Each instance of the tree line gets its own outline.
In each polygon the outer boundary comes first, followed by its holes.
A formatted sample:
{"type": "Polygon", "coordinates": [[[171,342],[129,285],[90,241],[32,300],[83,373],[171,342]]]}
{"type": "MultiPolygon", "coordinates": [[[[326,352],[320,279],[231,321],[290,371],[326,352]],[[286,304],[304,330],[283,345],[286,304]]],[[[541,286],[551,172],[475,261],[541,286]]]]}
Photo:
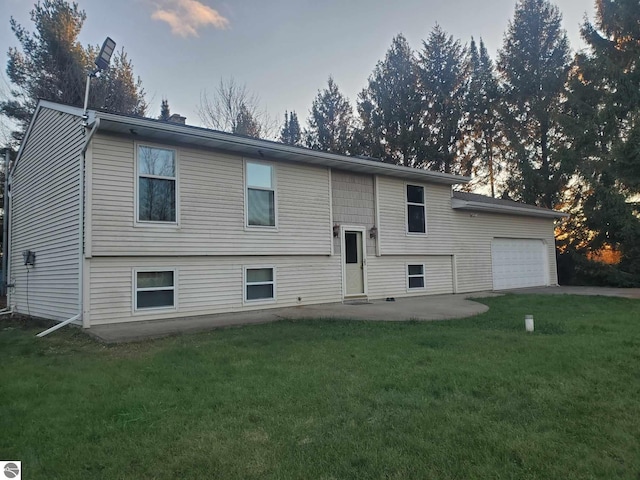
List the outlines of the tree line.
{"type": "MultiPolygon", "coordinates": [[[[622,284],[636,284],[640,275],[640,73],[637,65],[640,54],[640,4],[635,0],[597,0],[595,20],[584,22],[580,31],[587,48],[577,53],[571,51],[559,9],[547,0],[518,0],[496,57],[492,58],[481,39],[463,43],[436,25],[417,49],[412,48],[402,34],[396,36],[352,105],[330,75],[326,86],[318,91],[303,127],[295,111],[285,112],[281,127],[260,105],[259,98],[232,79],[222,82],[211,92],[202,92],[198,113],[205,126],[251,137],[278,138],[281,142],[340,154],[364,156],[399,165],[465,175],[473,179],[465,188],[548,208],[559,208],[573,215],[557,229],[562,262],[581,281],[622,284]],[[604,267],[592,261],[605,249],[615,250],[621,259],[617,267],[604,267]]],[[[0,103],[0,113],[19,125],[12,140],[13,146],[21,138],[38,98],[82,106],[85,78],[97,51],[97,46],[83,46],[76,40],[87,15],[76,4],[61,0],[45,0],[36,4],[30,15],[36,31],[31,32],[11,18],[11,27],[21,47],[9,49],[6,70],[12,89],[0,103]]],[[[140,79],[134,76],[132,63],[122,49],[115,53],[111,67],[92,85],[90,107],[127,114],[146,115],[148,108],[140,79]]],[[[159,119],[167,120],[170,114],[168,100],[163,99],[159,119]]]]}

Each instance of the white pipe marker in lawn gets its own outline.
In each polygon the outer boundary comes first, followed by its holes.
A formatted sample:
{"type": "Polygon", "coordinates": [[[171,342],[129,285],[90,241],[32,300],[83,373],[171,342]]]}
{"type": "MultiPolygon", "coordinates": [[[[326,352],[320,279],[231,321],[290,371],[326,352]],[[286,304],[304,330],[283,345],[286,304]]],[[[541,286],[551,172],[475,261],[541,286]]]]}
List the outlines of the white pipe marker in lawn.
{"type": "Polygon", "coordinates": [[[526,315],[525,318],[525,328],[527,332],[533,332],[534,330],[534,320],[533,315],[526,315]]]}

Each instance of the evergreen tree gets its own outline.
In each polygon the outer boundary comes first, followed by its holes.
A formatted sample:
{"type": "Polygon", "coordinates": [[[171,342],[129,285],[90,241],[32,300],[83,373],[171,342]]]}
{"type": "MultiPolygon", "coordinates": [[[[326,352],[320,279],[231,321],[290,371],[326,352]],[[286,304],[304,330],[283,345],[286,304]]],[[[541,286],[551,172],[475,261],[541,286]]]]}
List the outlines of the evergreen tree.
{"type": "Polygon", "coordinates": [[[237,115],[233,128],[232,133],[245,136],[257,138],[261,138],[261,127],[259,123],[253,115],[249,108],[246,105],[242,104],[237,115]]]}
{"type": "Polygon", "coordinates": [[[285,121],[280,134],[280,141],[283,143],[297,146],[301,144],[301,131],[297,115],[295,111],[290,112],[292,113],[285,112],[285,121]]]}
{"type": "Polygon", "coordinates": [[[492,197],[496,197],[496,189],[497,177],[500,172],[500,163],[497,161],[501,154],[503,146],[502,125],[498,108],[499,88],[493,63],[481,38],[479,48],[472,37],[469,49],[468,59],[469,65],[469,79],[465,102],[467,114],[467,119],[464,131],[465,157],[463,164],[463,173],[473,173],[474,179],[473,184],[489,185],[492,197]]]}
{"type": "Polygon", "coordinates": [[[424,129],[424,155],[429,168],[447,173],[471,173],[462,171],[459,151],[461,147],[462,127],[465,115],[465,107],[464,102],[467,77],[467,71],[465,63],[465,50],[458,41],[444,32],[438,24],[432,30],[427,40],[423,42],[423,49],[419,56],[420,89],[423,99],[424,116],[422,122],[424,129]]]}
{"type": "Polygon", "coordinates": [[[352,108],[348,100],[339,90],[338,85],[329,76],[327,88],[319,92],[313,102],[308,121],[308,127],[305,131],[305,143],[310,148],[340,154],[347,154],[351,150],[354,122],[352,108]]]}
{"type": "Polygon", "coordinates": [[[161,105],[161,112],[158,118],[159,120],[168,121],[171,116],[171,114],[169,104],[167,99],[163,99],[161,105]]]}
{"type": "Polygon", "coordinates": [[[516,198],[551,209],[561,196],[575,168],[569,157],[563,157],[564,140],[559,124],[562,109],[570,58],[570,51],[566,34],[561,25],[561,15],[558,9],[546,0],[519,0],[505,36],[503,47],[499,52],[498,66],[504,91],[503,98],[503,114],[509,146],[507,159],[510,177],[507,182],[507,193],[516,198]]]}
{"type": "Polygon", "coordinates": [[[637,199],[640,194],[640,84],[640,67],[637,62],[640,57],[640,5],[636,0],[600,1],[596,3],[595,23],[585,22],[581,30],[582,36],[588,47],[587,51],[576,56],[575,67],[569,81],[568,110],[564,124],[570,140],[571,150],[578,158],[580,175],[577,181],[575,204],[583,209],[582,223],[577,225],[590,233],[580,238],[581,242],[570,236],[574,248],[595,251],[610,245],[622,252],[621,270],[640,275],[640,208],[637,199]]]}
{"type": "MultiPolygon", "coordinates": [[[[13,135],[19,139],[24,132],[39,98],[77,106],[83,106],[86,76],[91,69],[98,52],[98,47],[83,47],[77,39],[86,18],[85,12],[79,9],[76,3],[69,4],[66,0],[45,0],[36,4],[30,15],[35,27],[35,32],[30,32],[12,18],[9,22],[21,48],[10,47],[8,52],[7,75],[13,86],[10,99],[0,102],[0,113],[19,124],[19,129],[13,135]]],[[[110,68],[102,73],[100,78],[93,79],[89,103],[91,107],[129,114],[143,115],[146,107],[141,81],[134,79],[133,68],[124,51],[114,52],[110,68]]]]}
{"type": "Polygon", "coordinates": [[[367,87],[359,94],[358,105],[361,127],[356,133],[355,137],[357,148],[360,152],[387,162],[406,166],[423,167],[421,152],[421,142],[422,136],[420,124],[422,113],[420,94],[418,90],[418,71],[415,55],[404,36],[398,35],[393,40],[384,60],[378,63],[368,81],[367,87]]]}

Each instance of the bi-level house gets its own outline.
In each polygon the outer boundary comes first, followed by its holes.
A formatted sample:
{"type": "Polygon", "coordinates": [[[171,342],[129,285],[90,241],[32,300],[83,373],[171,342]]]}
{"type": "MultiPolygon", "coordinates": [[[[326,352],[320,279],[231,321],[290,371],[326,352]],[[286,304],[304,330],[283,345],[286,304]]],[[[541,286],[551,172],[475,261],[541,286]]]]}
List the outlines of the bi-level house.
{"type": "Polygon", "coordinates": [[[90,112],[86,126],[79,108],[40,101],[10,174],[10,213],[9,304],[16,312],[62,321],[72,318],[88,329],[93,325],[343,301],[351,299],[440,294],[557,284],[553,221],[565,214],[518,203],[453,191],[453,186],[466,183],[469,178],[327,153],[175,123],[95,111],[90,112]]]}

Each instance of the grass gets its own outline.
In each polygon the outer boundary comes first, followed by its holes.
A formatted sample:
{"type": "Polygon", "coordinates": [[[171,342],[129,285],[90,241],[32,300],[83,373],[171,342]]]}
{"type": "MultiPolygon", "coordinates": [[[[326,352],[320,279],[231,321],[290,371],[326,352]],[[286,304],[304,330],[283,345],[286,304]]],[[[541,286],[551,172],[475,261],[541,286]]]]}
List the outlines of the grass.
{"type": "Polygon", "coordinates": [[[96,344],[78,331],[62,330],[44,339],[34,339],[36,330],[0,322],[0,460],[22,460],[25,479],[169,479],[176,478],[459,479],[480,478],[505,479],[640,478],[640,300],[596,297],[510,295],[482,300],[490,306],[489,312],[471,319],[429,323],[388,323],[325,321],[282,322],[110,347],[96,344]],[[524,316],[527,312],[535,315],[536,333],[524,333],[524,316]]]}

